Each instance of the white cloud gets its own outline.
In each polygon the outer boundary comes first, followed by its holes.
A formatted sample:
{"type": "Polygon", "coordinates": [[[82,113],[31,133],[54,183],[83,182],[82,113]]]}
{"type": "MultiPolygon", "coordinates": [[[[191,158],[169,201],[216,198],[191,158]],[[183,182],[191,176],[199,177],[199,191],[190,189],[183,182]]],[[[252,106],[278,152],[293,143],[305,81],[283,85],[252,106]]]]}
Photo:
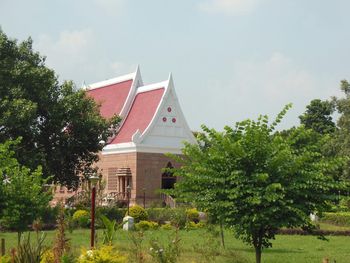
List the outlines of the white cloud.
{"type": "Polygon", "coordinates": [[[90,83],[111,78],[134,71],[136,67],[135,65],[130,65],[114,60],[109,56],[106,58],[104,50],[99,47],[96,36],[91,29],[82,29],[84,30],[63,31],[55,38],[48,35],[41,35],[37,41],[34,41],[35,47],[42,55],[47,56],[46,64],[55,70],[56,74],[58,74],[61,80],[71,80],[75,81],[76,85],[80,86],[82,82],[90,83]]]}
{"type": "Polygon", "coordinates": [[[287,103],[293,103],[292,109],[290,110],[279,128],[286,128],[299,123],[298,116],[304,112],[306,106],[311,100],[316,98],[325,99],[329,98],[331,91],[325,87],[321,81],[291,58],[280,52],[275,52],[264,59],[256,59],[235,62],[231,71],[220,79],[213,79],[206,84],[207,88],[201,89],[203,98],[199,99],[203,105],[197,106],[204,110],[203,118],[198,121],[201,123],[206,123],[211,127],[219,127],[249,118],[255,119],[261,114],[267,114],[272,120],[282,109],[287,103]]]}
{"type": "Polygon", "coordinates": [[[199,9],[205,12],[212,14],[238,15],[245,15],[251,13],[258,5],[260,1],[261,0],[208,0],[199,4],[199,9]]]}
{"type": "Polygon", "coordinates": [[[94,0],[95,5],[101,10],[106,13],[112,15],[114,15],[122,10],[123,10],[125,4],[125,0],[94,0]]]}
{"type": "Polygon", "coordinates": [[[82,30],[77,30],[71,31],[65,30],[60,33],[57,39],[54,38],[48,35],[41,35],[35,45],[35,47],[39,50],[41,54],[47,56],[47,64],[54,69],[57,73],[65,78],[73,79],[76,72],[80,67],[86,63],[90,52],[93,48],[95,44],[94,40],[94,36],[93,32],[89,29],[84,29],[82,30]]]}
{"type": "Polygon", "coordinates": [[[260,98],[280,100],[283,101],[294,98],[302,94],[305,98],[314,95],[316,88],[315,82],[312,76],[305,70],[299,67],[289,58],[283,54],[275,51],[267,60],[261,61],[237,62],[234,68],[234,74],[232,86],[233,86],[240,96],[244,96],[248,93],[255,96],[259,94],[260,98]]]}

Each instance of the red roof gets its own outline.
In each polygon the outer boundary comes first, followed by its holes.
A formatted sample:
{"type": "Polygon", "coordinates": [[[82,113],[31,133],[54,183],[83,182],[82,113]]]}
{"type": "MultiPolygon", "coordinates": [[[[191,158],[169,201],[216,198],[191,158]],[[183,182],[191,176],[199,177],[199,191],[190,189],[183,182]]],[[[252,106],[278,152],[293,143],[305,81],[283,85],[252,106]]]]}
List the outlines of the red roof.
{"type": "Polygon", "coordinates": [[[146,128],[147,128],[156,112],[158,106],[160,102],[164,92],[165,88],[160,88],[152,90],[143,92],[137,94],[134,101],[129,113],[124,122],[119,132],[115,138],[111,142],[111,144],[123,143],[127,142],[131,142],[132,136],[138,129],[142,134],[146,128]]]}
{"type": "Polygon", "coordinates": [[[100,111],[101,115],[106,118],[110,118],[115,114],[120,114],[121,111],[126,100],[133,82],[133,79],[121,82],[98,88],[92,89],[87,91],[87,94],[93,98],[97,102],[101,104],[100,111]]]}

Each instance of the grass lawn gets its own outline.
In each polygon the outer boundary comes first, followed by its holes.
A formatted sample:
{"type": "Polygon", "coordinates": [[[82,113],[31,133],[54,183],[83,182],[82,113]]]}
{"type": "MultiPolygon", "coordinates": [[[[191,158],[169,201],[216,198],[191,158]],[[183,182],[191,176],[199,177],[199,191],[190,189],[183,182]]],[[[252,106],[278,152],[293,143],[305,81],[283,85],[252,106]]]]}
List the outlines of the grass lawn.
{"type": "MultiPolygon", "coordinates": [[[[321,263],[324,257],[328,257],[332,263],[335,259],[337,263],[346,263],[350,262],[350,237],[338,236],[334,236],[328,237],[329,241],[322,241],[313,236],[296,236],[278,235],[275,241],[273,241],[273,247],[264,251],[262,256],[263,262],[270,263],[294,263],[298,262],[307,263],[321,263]]],[[[220,248],[218,239],[207,233],[205,229],[186,231],[180,231],[182,254],[179,262],[254,262],[255,255],[253,250],[248,246],[244,245],[241,241],[234,238],[232,232],[226,230],[226,250],[220,248]]],[[[174,236],[174,232],[167,230],[157,230],[155,231],[146,231],[144,234],[144,240],[142,244],[145,255],[148,260],[147,262],[151,262],[148,253],[150,247],[149,243],[151,239],[157,238],[161,244],[167,245],[174,236]]],[[[89,246],[90,231],[86,229],[82,230],[76,230],[71,234],[67,234],[70,239],[71,245],[74,253],[79,254],[81,248],[89,246]]],[[[116,247],[123,253],[129,254],[130,259],[135,252],[135,248],[130,240],[129,233],[118,229],[115,242],[116,247]]],[[[0,238],[5,238],[7,249],[15,246],[17,238],[16,233],[0,233],[0,238]]],[[[47,231],[47,245],[51,244],[54,236],[54,231],[47,231]]],[[[101,231],[98,231],[98,238],[102,236],[101,231]]],[[[33,238],[36,236],[32,233],[33,238]]]]}

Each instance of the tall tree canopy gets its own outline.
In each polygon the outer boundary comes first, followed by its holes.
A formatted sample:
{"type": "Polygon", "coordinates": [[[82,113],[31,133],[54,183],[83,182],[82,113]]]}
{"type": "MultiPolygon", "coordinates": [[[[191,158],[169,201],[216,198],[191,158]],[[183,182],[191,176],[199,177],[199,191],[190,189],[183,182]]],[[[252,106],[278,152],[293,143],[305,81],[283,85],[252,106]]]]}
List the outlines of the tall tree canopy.
{"type": "Polygon", "coordinates": [[[342,80],[341,83],[340,88],[343,92],[345,96],[340,98],[333,97],[333,102],[335,105],[336,109],[340,115],[338,119],[337,124],[338,128],[333,139],[330,143],[331,148],[334,153],[340,156],[347,158],[347,163],[344,167],[343,172],[343,178],[349,180],[350,180],[350,83],[346,80],[342,80]]]}
{"type": "Polygon", "coordinates": [[[204,133],[199,133],[197,145],[186,144],[182,156],[172,156],[178,161],[183,163],[182,167],[175,170],[175,175],[183,177],[176,185],[175,190],[179,196],[190,202],[194,202],[199,208],[206,210],[225,222],[227,226],[233,227],[237,236],[255,248],[256,254],[256,262],[261,262],[261,249],[271,246],[270,240],[274,238],[277,229],[283,227],[296,227],[311,228],[310,213],[321,212],[327,208],[327,202],[337,197],[332,192],[340,185],[335,183],[332,177],[325,175],[339,165],[338,161],[323,157],[317,144],[317,139],[314,145],[308,137],[313,136],[313,131],[306,129],[302,126],[292,130],[285,138],[274,132],[274,128],[281,120],[289,105],[279,114],[275,122],[269,125],[267,116],[262,116],[256,121],[248,120],[237,123],[235,127],[225,127],[224,132],[220,132],[203,126],[204,133]],[[309,142],[301,148],[294,145],[301,145],[303,140],[309,142]]]}
{"type": "Polygon", "coordinates": [[[22,138],[21,143],[15,149],[16,157],[21,164],[33,169],[41,165],[45,176],[53,175],[53,178],[63,184],[70,186],[76,186],[79,179],[78,175],[91,167],[91,164],[98,160],[98,152],[102,147],[99,142],[105,140],[114,133],[120,119],[116,116],[108,120],[102,118],[99,113],[99,108],[93,100],[87,97],[85,91],[76,89],[72,82],[66,82],[60,84],[54,71],[45,66],[45,58],[33,50],[31,39],[19,43],[15,40],[8,38],[4,32],[0,31],[0,143],[10,139],[22,138]]]}
{"type": "Polygon", "coordinates": [[[327,101],[323,101],[319,99],[313,99],[310,103],[306,108],[307,108],[303,115],[299,116],[301,124],[305,125],[306,128],[311,129],[321,134],[326,134],[331,133],[335,131],[335,124],[332,119],[332,114],[334,111],[334,107],[332,102],[327,101]]]}

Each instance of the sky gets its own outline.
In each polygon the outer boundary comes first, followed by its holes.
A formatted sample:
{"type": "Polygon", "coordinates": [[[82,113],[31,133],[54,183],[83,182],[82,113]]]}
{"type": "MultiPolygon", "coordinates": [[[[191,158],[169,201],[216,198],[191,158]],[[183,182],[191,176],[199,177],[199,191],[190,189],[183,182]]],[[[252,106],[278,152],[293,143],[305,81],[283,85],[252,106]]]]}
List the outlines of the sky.
{"type": "Polygon", "coordinates": [[[0,0],[0,26],[7,35],[20,41],[32,37],[34,49],[47,57],[46,64],[55,70],[61,81],[72,79],[79,88],[83,82],[89,84],[133,72],[139,64],[145,84],[166,80],[171,72],[173,76],[177,95],[191,130],[200,130],[201,123],[221,131],[224,126],[249,118],[255,119],[261,114],[267,114],[272,121],[287,103],[293,103],[293,108],[289,111],[280,125],[280,130],[299,124],[298,116],[302,114],[312,99],[328,99],[332,96],[342,96],[339,89],[340,79],[350,79],[350,15],[350,1],[346,0],[189,0],[49,0],[0,0]]]}

